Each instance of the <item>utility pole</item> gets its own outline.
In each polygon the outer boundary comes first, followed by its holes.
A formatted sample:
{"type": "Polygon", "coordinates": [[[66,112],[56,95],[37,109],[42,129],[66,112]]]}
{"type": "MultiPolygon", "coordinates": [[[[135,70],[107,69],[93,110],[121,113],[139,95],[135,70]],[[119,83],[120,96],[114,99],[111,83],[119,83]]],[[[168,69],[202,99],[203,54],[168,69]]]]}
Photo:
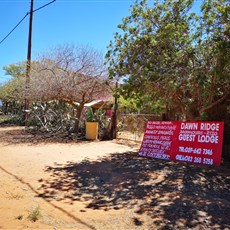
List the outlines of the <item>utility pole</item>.
{"type": "Polygon", "coordinates": [[[30,83],[31,58],[32,38],[32,30],[33,14],[33,10],[34,0],[31,0],[30,11],[29,29],[28,44],[27,57],[26,74],[26,80],[25,91],[26,89],[25,96],[25,126],[29,125],[28,124],[28,122],[30,107],[30,97],[29,99],[30,83]]]}

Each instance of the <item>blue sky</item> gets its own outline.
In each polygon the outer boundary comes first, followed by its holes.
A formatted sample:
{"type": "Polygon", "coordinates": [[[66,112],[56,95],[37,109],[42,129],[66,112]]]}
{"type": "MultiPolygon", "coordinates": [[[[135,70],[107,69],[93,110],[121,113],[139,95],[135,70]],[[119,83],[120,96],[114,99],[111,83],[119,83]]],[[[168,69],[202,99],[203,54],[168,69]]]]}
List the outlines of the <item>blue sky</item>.
{"type": "MultiPolygon", "coordinates": [[[[106,48],[112,38],[114,33],[119,30],[117,29],[117,25],[122,22],[122,18],[128,15],[130,6],[134,4],[135,0],[57,0],[54,3],[34,13],[33,22],[32,58],[32,59],[36,59],[37,55],[56,45],[67,43],[89,45],[106,54],[106,48]]],[[[2,67],[11,64],[26,60],[27,54],[28,33],[29,21],[29,15],[20,25],[0,46],[0,83],[4,82],[10,79],[10,77],[5,75],[2,67]]],[[[29,11],[30,5],[30,0],[0,0],[0,20],[1,24],[0,29],[0,40],[2,40],[8,33],[24,16],[29,11]]],[[[34,9],[46,4],[52,0],[34,0],[34,9]]],[[[195,3],[195,7],[202,1],[196,0],[195,3]]]]}
{"type": "MultiPolygon", "coordinates": [[[[122,18],[128,15],[130,6],[134,3],[134,0],[57,0],[54,3],[34,13],[33,22],[32,59],[36,59],[37,55],[56,45],[65,43],[84,44],[89,45],[105,53],[106,51],[106,47],[113,36],[114,32],[118,31],[117,26],[122,20],[122,18]]],[[[9,80],[9,76],[6,76],[2,68],[7,65],[21,61],[26,60],[27,54],[28,31],[29,23],[29,17],[27,17],[20,25],[0,46],[0,83],[4,81],[9,80]]],[[[29,10],[30,4],[30,0],[0,0],[0,20],[1,24],[0,29],[0,40],[2,40],[8,33],[24,16],[29,10]]],[[[49,0],[34,0],[34,9],[35,9],[49,2],[49,0]]]]}

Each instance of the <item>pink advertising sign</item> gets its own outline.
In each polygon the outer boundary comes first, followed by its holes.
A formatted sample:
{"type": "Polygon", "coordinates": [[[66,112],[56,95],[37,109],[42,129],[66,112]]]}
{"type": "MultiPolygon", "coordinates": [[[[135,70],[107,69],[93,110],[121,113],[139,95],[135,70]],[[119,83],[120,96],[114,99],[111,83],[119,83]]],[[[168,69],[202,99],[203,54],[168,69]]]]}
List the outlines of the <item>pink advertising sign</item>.
{"type": "Polygon", "coordinates": [[[141,147],[139,151],[139,156],[144,156],[168,160],[173,160],[193,163],[209,165],[220,165],[221,161],[222,147],[223,138],[224,122],[183,122],[161,121],[148,121],[145,132],[141,147]]]}

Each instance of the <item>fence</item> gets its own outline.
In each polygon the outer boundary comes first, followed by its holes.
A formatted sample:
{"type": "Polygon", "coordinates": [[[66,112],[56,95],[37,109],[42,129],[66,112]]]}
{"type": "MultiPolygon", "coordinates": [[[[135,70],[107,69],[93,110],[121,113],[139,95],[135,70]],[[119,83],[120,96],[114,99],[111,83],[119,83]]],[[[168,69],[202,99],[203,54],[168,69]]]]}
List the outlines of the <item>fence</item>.
{"type": "Polygon", "coordinates": [[[157,116],[152,114],[120,114],[118,115],[117,126],[117,138],[120,139],[125,139],[134,141],[138,141],[138,142],[142,141],[143,136],[147,121],[150,120],[161,120],[161,116],[157,116]]]}

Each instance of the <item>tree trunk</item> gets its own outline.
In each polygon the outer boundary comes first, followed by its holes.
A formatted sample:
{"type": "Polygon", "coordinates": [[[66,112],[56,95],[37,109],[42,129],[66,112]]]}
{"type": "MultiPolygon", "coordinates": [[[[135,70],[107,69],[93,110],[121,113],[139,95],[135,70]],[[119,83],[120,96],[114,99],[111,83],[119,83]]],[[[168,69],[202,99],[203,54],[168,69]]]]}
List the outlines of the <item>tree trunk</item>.
{"type": "Polygon", "coordinates": [[[79,124],[81,116],[82,111],[84,107],[84,104],[80,104],[80,105],[76,107],[77,113],[75,119],[74,129],[74,133],[77,135],[79,131],[79,124]]]}
{"type": "Polygon", "coordinates": [[[200,109],[200,114],[204,113],[202,112],[207,112],[207,111],[212,109],[216,107],[217,106],[222,103],[229,98],[230,98],[230,94],[226,94],[217,100],[211,103],[207,106],[200,109]]]}
{"type": "Polygon", "coordinates": [[[10,103],[6,102],[3,102],[3,112],[6,116],[8,113],[8,104],[10,103]]]}

